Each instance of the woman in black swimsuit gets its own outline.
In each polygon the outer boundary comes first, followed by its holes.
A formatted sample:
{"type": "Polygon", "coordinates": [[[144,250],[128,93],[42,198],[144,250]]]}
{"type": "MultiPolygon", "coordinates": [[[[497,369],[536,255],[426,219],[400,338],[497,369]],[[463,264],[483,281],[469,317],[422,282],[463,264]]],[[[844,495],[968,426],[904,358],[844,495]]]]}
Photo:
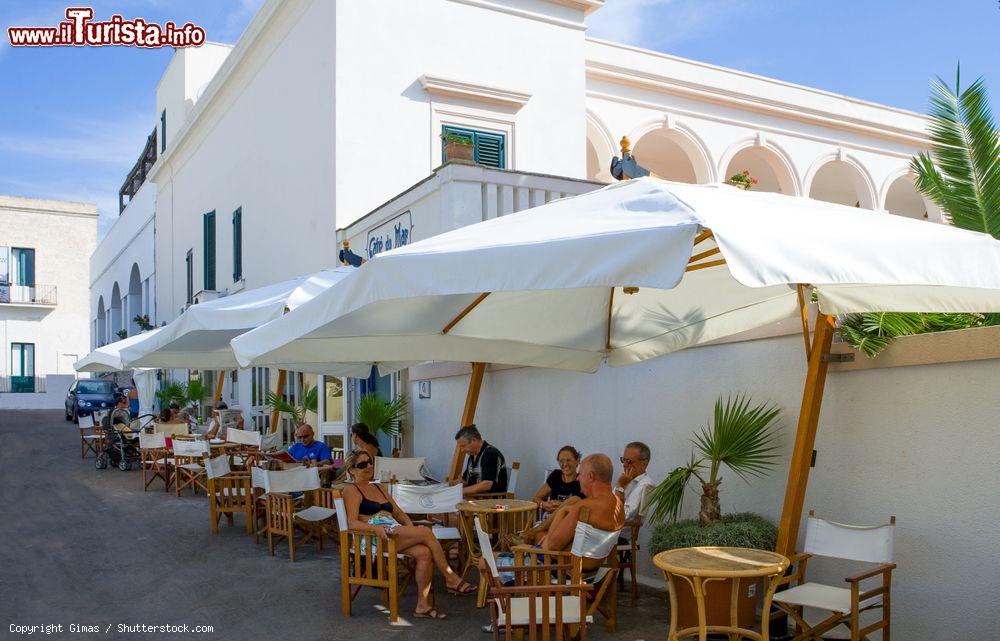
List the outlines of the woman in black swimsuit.
{"type": "Polygon", "coordinates": [[[435,565],[445,578],[448,592],[460,595],[476,593],[476,587],[464,581],[448,564],[446,555],[430,528],[413,525],[408,515],[399,508],[381,484],[372,482],[374,474],[373,458],[366,451],[355,451],[347,463],[353,482],[344,486],[343,496],[350,529],[373,532],[382,540],[388,540],[388,532],[392,530],[397,542],[397,550],[412,556],[416,561],[415,579],[418,591],[418,601],[414,614],[418,618],[444,619],[445,615],[437,611],[429,602],[431,581],[435,565]],[[392,520],[400,525],[374,525],[370,523],[374,516],[381,520],[392,520]]]}

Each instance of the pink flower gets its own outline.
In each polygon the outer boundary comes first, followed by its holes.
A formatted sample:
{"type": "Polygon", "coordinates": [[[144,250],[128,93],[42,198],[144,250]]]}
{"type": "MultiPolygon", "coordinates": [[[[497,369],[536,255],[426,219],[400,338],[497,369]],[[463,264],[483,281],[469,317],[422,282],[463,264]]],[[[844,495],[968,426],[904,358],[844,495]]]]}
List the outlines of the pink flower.
{"type": "Polygon", "coordinates": [[[758,180],[756,179],[752,179],[752,184],[757,184],[758,182],[758,180]]]}
{"type": "Polygon", "coordinates": [[[749,170],[743,170],[742,174],[746,176],[749,176],[750,173],[749,170]]]}

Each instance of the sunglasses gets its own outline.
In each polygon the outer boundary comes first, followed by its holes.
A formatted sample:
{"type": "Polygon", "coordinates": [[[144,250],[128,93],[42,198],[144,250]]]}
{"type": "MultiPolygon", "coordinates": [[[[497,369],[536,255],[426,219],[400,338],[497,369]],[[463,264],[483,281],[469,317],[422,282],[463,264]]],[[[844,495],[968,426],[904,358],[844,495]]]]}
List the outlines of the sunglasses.
{"type": "Polygon", "coordinates": [[[352,469],[367,469],[371,465],[371,461],[361,461],[352,465],[352,469]]]}
{"type": "Polygon", "coordinates": [[[636,461],[633,460],[625,457],[620,457],[620,459],[621,463],[625,465],[629,465],[636,461]]]}

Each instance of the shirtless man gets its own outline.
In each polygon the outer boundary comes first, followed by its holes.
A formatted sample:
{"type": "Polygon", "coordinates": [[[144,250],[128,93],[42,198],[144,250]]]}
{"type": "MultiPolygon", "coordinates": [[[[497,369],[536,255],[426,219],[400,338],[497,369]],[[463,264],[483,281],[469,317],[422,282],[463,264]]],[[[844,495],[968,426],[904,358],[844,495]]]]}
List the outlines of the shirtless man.
{"type": "MultiPolygon", "coordinates": [[[[537,540],[541,548],[559,551],[569,549],[572,543],[582,508],[589,508],[589,517],[587,522],[594,527],[606,531],[620,531],[625,523],[623,504],[612,488],[613,478],[613,466],[609,456],[602,454],[594,454],[584,458],[581,462],[578,478],[586,498],[572,502],[567,501],[555,512],[547,527],[547,532],[537,540]]],[[[601,565],[603,559],[585,559],[584,570],[593,569],[601,565]]]]}

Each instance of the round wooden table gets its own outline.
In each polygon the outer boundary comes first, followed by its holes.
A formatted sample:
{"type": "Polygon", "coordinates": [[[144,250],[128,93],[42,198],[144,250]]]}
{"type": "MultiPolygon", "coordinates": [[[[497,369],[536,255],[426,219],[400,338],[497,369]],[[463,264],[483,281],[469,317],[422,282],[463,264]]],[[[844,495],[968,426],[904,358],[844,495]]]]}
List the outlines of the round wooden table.
{"type": "Polygon", "coordinates": [[[772,599],[778,584],[789,564],[789,560],[782,555],[764,550],[724,547],[696,547],[667,550],[654,556],[654,564],[663,571],[668,584],[671,607],[671,624],[667,639],[673,641],[685,637],[698,635],[699,641],[706,641],[708,633],[719,633],[730,634],[733,639],[746,637],[760,641],[768,641],[767,617],[770,611],[772,599]],[[736,606],[741,583],[743,579],[764,580],[763,620],[760,632],[738,627],[736,606]],[[704,585],[711,581],[732,581],[730,616],[730,626],[707,625],[704,585]],[[677,630],[677,588],[685,585],[692,590],[698,609],[698,626],[677,630]]]}
{"type": "MultiPolygon", "coordinates": [[[[517,534],[531,525],[537,510],[537,504],[532,501],[513,499],[478,499],[459,503],[457,507],[461,516],[462,533],[468,550],[468,560],[465,567],[477,567],[482,557],[474,524],[474,517],[479,516],[484,532],[497,541],[499,550],[507,551],[505,543],[508,534],[517,534]]],[[[487,582],[485,574],[480,573],[480,580],[476,606],[484,607],[486,598],[487,582]]]]}

